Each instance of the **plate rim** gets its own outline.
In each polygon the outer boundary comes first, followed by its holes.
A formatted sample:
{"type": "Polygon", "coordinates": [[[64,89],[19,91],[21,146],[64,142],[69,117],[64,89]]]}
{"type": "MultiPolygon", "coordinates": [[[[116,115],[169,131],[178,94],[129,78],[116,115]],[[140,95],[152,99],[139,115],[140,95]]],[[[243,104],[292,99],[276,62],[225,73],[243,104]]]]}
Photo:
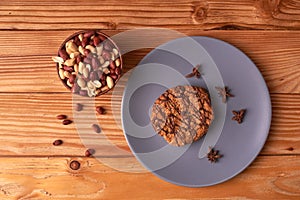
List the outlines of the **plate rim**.
{"type": "MultiPolygon", "coordinates": [[[[140,159],[136,154],[129,142],[128,137],[125,130],[123,114],[124,106],[124,98],[126,94],[127,84],[126,85],[122,96],[121,107],[121,118],[123,133],[125,137],[127,143],[132,153],[142,166],[150,172],[159,178],[169,183],[175,184],[175,185],[194,188],[198,188],[211,186],[225,182],[231,179],[239,174],[249,167],[258,156],[264,147],[270,132],[271,125],[272,121],[272,104],[269,89],[265,80],[262,74],[255,63],[250,59],[248,55],[241,50],[235,46],[227,42],[220,39],[215,38],[206,36],[185,36],[187,37],[182,37],[174,39],[157,46],[153,49],[141,59],[137,65],[138,66],[149,56],[154,53],[156,49],[159,49],[164,46],[182,39],[183,40],[186,38],[191,38],[195,40],[195,38],[205,39],[223,43],[223,45],[229,46],[245,56],[246,59],[251,62],[254,67],[254,69],[259,76],[259,85],[264,88],[263,90],[266,94],[266,100],[268,104],[266,115],[267,115],[266,120],[266,124],[267,124],[266,128],[267,132],[264,135],[261,147],[257,149],[252,159],[251,159],[239,170],[231,175],[226,177],[221,180],[212,182],[207,184],[203,184],[199,185],[195,184],[184,184],[176,181],[170,180],[152,170],[143,162],[140,159]]],[[[131,73],[127,81],[130,79],[131,73]]],[[[214,57],[209,54],[212,58],[214,57]]]]}

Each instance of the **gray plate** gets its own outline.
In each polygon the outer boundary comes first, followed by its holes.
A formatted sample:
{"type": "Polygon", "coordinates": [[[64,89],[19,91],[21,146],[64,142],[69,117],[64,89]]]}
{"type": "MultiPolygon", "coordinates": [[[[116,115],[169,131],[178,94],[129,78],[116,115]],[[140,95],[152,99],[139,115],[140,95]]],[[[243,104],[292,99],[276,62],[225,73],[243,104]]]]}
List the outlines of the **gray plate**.
{"type": "MultiPolygon", "coordinates": [[[[262,76],[252,61],[243,53],[232,45],[216,39],[205,37],[191,37],[204,48],[207,54],[199,56],[199,62],[202,66],[200,71],[205,71],[206,64],[201,61],[210,57],[219,71],[225,85],[229,86],[235,97],[228,100],[225,111],[224,124],[219,132],[218,140],[210,144],[220,151],[223,156],[217,163],[211,163],[203,156],[199,158],[199,151],[204,143],[204,137],[191,145],[179,148],[169,145],[158,135],[154,132],[149,119],[149,111],[155,99],[167,89],[172,86],[188,84],[207,88],[213,81],[208,80],[209,74],[204,73],[201,79],[192,78],[187,80],[183,78],[186,74],[190,73],[196,61],[179,55],[162,49],[178,50],[178,44],[189,44],[190,37],[173,40],[160,46],[149,53],[132,72],[125,89],[122,104],[122,123],[125,135],[132,152],[145,167],[157,176],[169,182],[179,185],[190,187],[199,187],[212,185],[226,181],[244,170],[257,156],[262,148],[267,138],[271,121],[271,104],[268,89],[262,76]],[[247,113],[242,124],[238,124],[232,120],[232,110],[238,110],[246,107],[247,113]]],[[[220,106],[214,106],[215,117],[214,123],[221,121],[218,110],[220,106]]],[[[216,94],[210,90],[210,96],[216,96],[216,94]]],[[[207,135],[216,134],[209,131],[207,135]]],[[[223,106],[220,99],[219,104],[223,106]]]]}

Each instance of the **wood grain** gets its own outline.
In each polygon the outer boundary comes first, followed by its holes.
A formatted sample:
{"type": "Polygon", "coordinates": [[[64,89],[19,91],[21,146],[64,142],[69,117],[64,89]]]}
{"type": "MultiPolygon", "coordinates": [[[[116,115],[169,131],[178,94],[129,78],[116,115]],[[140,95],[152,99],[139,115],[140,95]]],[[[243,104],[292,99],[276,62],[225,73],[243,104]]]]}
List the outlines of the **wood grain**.
{"type": "MultiPolygon", "coordinates": [[[[83,103],[87,111],[78,113],[72,110],[72,98],[70,94],[60,93],[48,95],[49,94],[3,93],[0,97],[0,136],[0,155],[5,156],[22,156],[26,155],[49,156],[71,155],[84,156],[85,147],[80,137],[87,137],[84,139],[93,141],[94,136],[91,125],[95,122],[100,124],[103,132],[108,138],[110,142],[126,150],[129,150],[122,131],[119,120],[120,114],[121,95],[114,95],[113,104],[115,109],[113,114],[112,108],[111,93],[96,99],[95,103],[89,99],[84,101],[78,100],[73,100],[83,103]],[[55,118],[59,114],[66,114],[72,119],[75,117],[77,124],[72,124],[67,126],[63,126],[60,121],[55,118]],[[95,115],[95,105],[99,105],[104,106],[107,111],[106,115],[95,115]],[[62,147],[58,147],[52,146],[52,142],[56,139],[63,139],[65,143],[62,147]]],[[[300,95],[278,94],[271,95],[273,110],[272,127],[271,125],[270,134],[262,154],[267,155],[300,154],[300,115],[300,95]]],[[[111,156],[109,150],[103,148],[101,156],[111,156]]],[[[106,138],[100,138],[99,141],[105,144],[106,138]]]]}
{"type": "MultiPolygon", "coordinates": [[[[18,31],[13,34],[9,31],[0,31],[0,65],[5,67],[0,68],[0,92],[64,92],[66,91],[58,79],[55,66],[50,57],[55,55],[60,44],[64,39],[75,31],[18,31]]],[[[255,63],[264,76],[271,93],[300,93],[300,62],[298,58],[300,51],[299,31],[294,31],[290,32],[284,31],[211,31],[207,32],[190,30],[186,30],[181,33],[189,35],[200,35],[209,36],[221,39],[234,45],[246,53],[255,63]]],[[[128,54],[124,56],[124,64],[127,69],[136,66],[139,62],[150,50],[140,50],[128,54]]],[[[110,35],[115,35],[118,31],[106,31],[110,35]]]]}
{"type": "MultiPolygon", "coordinates": [[[[162,0],[125,1],[121,0],[67,0],[0,0],[0,184],[0,199],[56,199],[60,200],[77,199],[232,199],[299,199],[300,195],[300,69],[300,39],[300,0],[199,0],[178,0],[174,1],[162,0]],[[73,98],[59,81],[51,56],[55,55],[61,42],[73,32],[84,29],[100,29],[111,36],[129,29],[151,27],[173,29],[187,35],[200,35],[214,37],[233,44],[247,54],[257,65],[268,85],[271,95],[273,113],[270,134],[262,151],[256,160],[241,174],[227,182],[210,187],[200,188],[190,188],[180,187],[166,182],[149,173],[128,173],[115,170],[114,167],[128,171],[141,170],[141,165],[131,156],[120,126],[120,111],[121,93],[117,91],[114,97],[109,93],[96,99],[95,103],[82,99],[73,98]],[[86,148],[93,144],[96,138],[101,149],[97,149],[96,158],[85,158],[84,153],[86,148]],[[76,122],[66,127],[54,117],[61,112],[76,122]],[[84,101],[84,110],[78,113],[72,110],[72,102],[84,101]],[[91,133],[91,123],[99,122],[103,132],[99,135],[91,133]],[[100,116],[94,113],[95,104],[104,106],[108,113],[100,116]],[[69,169],[70,160],[78,160],[81,164],[80,170],[76,171],[69,169]],[[52,146],[54,139],[61,139],[65,142],[60,146],[52,146]],[[121,147],[116,153],[109,144],[121,147]]],[[[152,49],[141,49],[124,55],[124,66],[125,72],[132,68],[152,49]]],[[[133,38],[132,42],[165,39],[175,39],[170,35],[163,34],[157,39],[150,33],[144,38],[133,38]]],[[[120,81],[120,91],[125,87],[126,79],[120,81]]]]}
{"type": "Polygon", "coordinates": [[[218,29],[288,29],[300,30],[300,3],[296,0],[244,0],[240,1],[232,0],[217,0],[197,1],[183,0],[171,2],[166,0],[124,1],[115,0],[111,1],[106,0],[100,1],[87,1],[73,0],[67,1],[53,0],[41,1],[37,0],[23,1],[16,0],[12,1],[8,0],[2,0],[0,4],[0,17],[1,29],[12,30],[39,30],[84,29],[94,28],[107,29],[124,29],[149,26],[156,27],[163,27],[179,29],[201,29],[205,30],[218,29]]]}
{"type": "MultiPolygon", "coordinates": [[[[227,182],[210,187],[200,188],[187,188],[174,185],[161,180],[150,173],[125,173],[113,170],[92,158],[64,157],[50,158],[38,158],[34,157],[20,158],[0,158],[0,199],[55,199],[59,200],[78,199],[146,199],[146,197],[151,197],[151,199],[194,199],[221,199],[299,199],[300,195],[299,180],[300,182],[300,170],[299,172],[300,161],[299,156],[274,156],[272,157],[260,157],[241,174],[227,182]],[[81,167],[78,171],[70,170],[69,164],[71,160],[77,160],[81,163],[81,167]]],[[[117,161],[120,164],[131,165],[129,163],[117,161]]]]}

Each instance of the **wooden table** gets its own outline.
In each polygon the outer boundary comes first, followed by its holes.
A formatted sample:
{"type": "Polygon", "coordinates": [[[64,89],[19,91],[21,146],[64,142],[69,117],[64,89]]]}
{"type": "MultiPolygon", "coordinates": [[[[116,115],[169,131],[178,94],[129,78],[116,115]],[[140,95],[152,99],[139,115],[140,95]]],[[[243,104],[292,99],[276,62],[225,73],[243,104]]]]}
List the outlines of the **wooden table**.
{"type": "MultiPolygon", "coordinates": [[[[167,199],[300,199],[300,13],[300,0],[218,0],[200,1],[178,0],[174,2],[163,0],[125,1],[113,0],[109,1],[49,0],[1,0],[0,5],[0,160],[0,199],[167,199]],[[158,27],[174,29],[188,35],[201,35],[213,37],[229,42],[244,51],[255,63],[265,78],[271,94],[273,113],[272,123],[268,139],[262,151],[255,161],[243,172],[229,181],[214,186],[201,188],[187,188],[174,185],[159,179],[151,173],[130,173],[120,172],[103,164],[94,158],[86,158],[84,154],[86,147],[82,144],[74,124],[64,127],[55,115],[63,113],[72,118],[72,97],[58,79],[51,56],[55,55],[60,44],[66,37],[76,31],[86,29],[99,29],[111,36],[117,33],[139,27],[158,27]],[[69,164],[74,159],[81,163],[80,170],[71,170],[69,164]],[[62,139],[64,144],[56,147],[51,144],[56,139],[62,139]]],[[[115,126],[110,105],[112,93],[107,94],[96,100],[96,105],[105,105],[108,114],[98,117],[110,141],[122,148],[129,150],[121,130],[115,126]]],[[[151,49],[145,49],[129,53],[124,56],[126,70],[134,67],[151,49]]],[[[115,164],[135,168],[124,158],[114,157],[115,164]]]]}

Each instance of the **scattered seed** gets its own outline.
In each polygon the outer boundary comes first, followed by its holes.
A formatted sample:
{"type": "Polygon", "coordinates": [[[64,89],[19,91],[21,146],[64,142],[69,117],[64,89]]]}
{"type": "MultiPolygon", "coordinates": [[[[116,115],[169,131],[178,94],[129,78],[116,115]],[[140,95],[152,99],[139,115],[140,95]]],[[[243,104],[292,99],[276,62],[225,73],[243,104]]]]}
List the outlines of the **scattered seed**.
{"type": "Polygon", "coordinates": [[[93,149],[87,149],[85,152],[85,156],[88,157],[92,156],[95,152],[95,150],[93,149]]]}
{"type": "Polygon", "coordinates": [[[77,103],[76,102],[75,109],[77,111],[82,111],[83,109],[83,104],[77,103]]]}
{"type": "Polygon", "coordinates": [[[62,124],[64,125],[68,125],[72,123],[73,121],[68,119],[64,119],[66,120],[63,120],[62,124]]]}
{"type": "Polygon", "coordinates": [[[290,147],[285,150],[292,151],[295,149],[293,147],[290,147]]]}
{"type": "Polygon", "coordinates": [[[59,114],[61,115],[57,115],[56,118],[60,120],[68,119],[67,118],[67,116],[63,114],[59,114]]]}
{"type": "Polygon", "coordinates": [[[92,128],[94,131],[94,132],[99,133],[101,132],[101,130],[99,126],[100,125],[94,124],[93,123],[92,128]]]}
{"type": "Polygon", "coordinates": [[[97,106],[96,109],[97,113],[101,114],[99,115],[105,114],[105,109],[103,107],[99,106],[97,106]]]}
{"type": "Polygon", "coordinates": [[[59,139],[60,140],[55,140],[53,143],[54,146],[58,146],[64,143],[63,142],[63,141],[59,139]]]}

